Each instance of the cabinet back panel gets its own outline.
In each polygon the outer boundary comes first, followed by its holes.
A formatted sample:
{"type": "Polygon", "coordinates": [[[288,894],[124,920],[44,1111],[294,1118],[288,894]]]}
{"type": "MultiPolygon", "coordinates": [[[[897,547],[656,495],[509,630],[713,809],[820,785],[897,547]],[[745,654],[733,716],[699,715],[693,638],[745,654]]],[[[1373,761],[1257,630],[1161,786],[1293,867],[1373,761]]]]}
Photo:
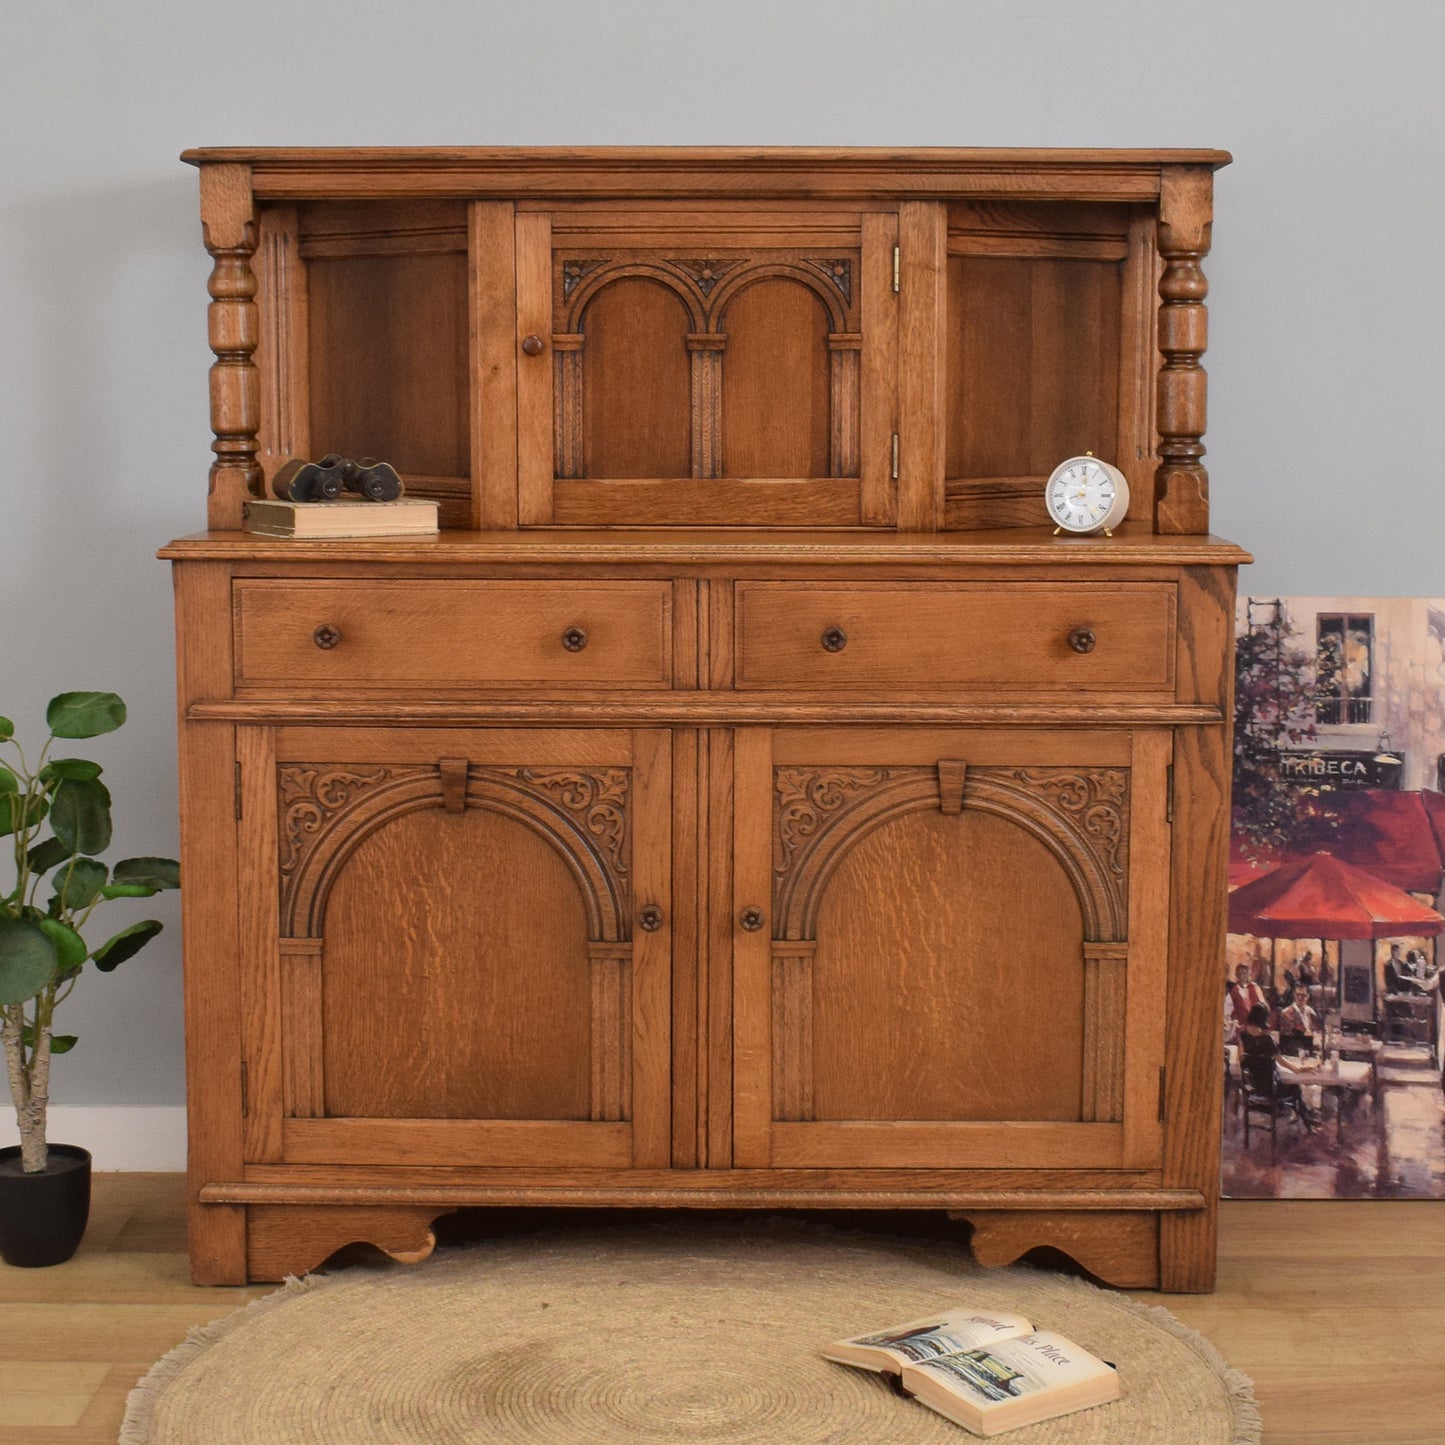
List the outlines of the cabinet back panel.
{"type": "Polygon", "coordinates": [[[1055,857],[1017,824],[967,809],[959,816],[913,812],[872,832],[847,853],[828,885],[819,913],[813,1008],[814,1118],[841,1120],[1079,1121],[1081,1114],[1083,1019],[1082,917],[1073,889],[1055,857]]]}
{"type": "Polygon", "coordinates": [[[947,418],[946,471],[949,478],[1043,477],[1064,457],[1088,451],[1113,461],[1117,448],[1122,269],[1120,262],[1042,257],[952,256],[948,262],[945,414],[947,418]]]}
{"type": "Polygon", "coordinates": [[[413,475],[454,478],[470,475],[470,456],[467,261],[464,253],[336,256],[308,260],[310,391],[310,434],[315,454],[335,451],[353,458],[369,456],[393,463],[405,478],[413,475]]]}
{"type": "Polygon", "coordinates": [[[322,965],[325,1104],[329,1116],[376,1118],[587,1119],[590,1099],[589,1030],[591,988],[584,903],[570,868],[550,845],[525,826],[487,810],[472,808],[457,816],[432,809],[402,815],[365,839],[347,861],[328,896],[322,965]]]}
{"type": "Polygon", "coordinates": [[[585,476],[600,478],[673,478],[689,476],[691,389],[687,340],[690,319],[680,299],[663,284],[629,276],[602,286],[583,315],[585,369],[583,391],[585,476]]]}
{"type": "Polygon", "coordinates": [[[729,339],[723,358],[723,474],[743,478],[827,477],[830,473],[830,363],[827,314],[812,290],[797,281],[767,278],[747,286],[731,301],[721,321],[729,339]]]}

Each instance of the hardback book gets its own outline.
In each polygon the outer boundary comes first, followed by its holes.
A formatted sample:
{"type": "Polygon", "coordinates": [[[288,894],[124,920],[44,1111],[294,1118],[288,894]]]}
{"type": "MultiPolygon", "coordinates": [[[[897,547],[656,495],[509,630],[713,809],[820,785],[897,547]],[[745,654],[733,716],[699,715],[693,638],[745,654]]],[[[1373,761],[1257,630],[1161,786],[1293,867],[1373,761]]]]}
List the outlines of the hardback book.
{"type": "Polygon", "coordinates": [[[336,500],[316,502],[299,502],[277,499],[252,500],[245,503],[245,529],[254,534],[276,537],[313,538],[354,538],[430,534],[438,532],[438,504],[435,500],[403,498],[389,502],[365,500],[336,500]]]}
{"type": "Polygon", "coordinates": [[[821,1351],[829,1360],[897,1377],[901,1391],[977,1435],[989,1436],[1115,1400],[1122,1392],[1116,1369],[1058,1333],[1037,1330],[1022,1316],[959,1307],[946,1313],[900,1325],[890,1330],[834,1342],[821,1351]]]}

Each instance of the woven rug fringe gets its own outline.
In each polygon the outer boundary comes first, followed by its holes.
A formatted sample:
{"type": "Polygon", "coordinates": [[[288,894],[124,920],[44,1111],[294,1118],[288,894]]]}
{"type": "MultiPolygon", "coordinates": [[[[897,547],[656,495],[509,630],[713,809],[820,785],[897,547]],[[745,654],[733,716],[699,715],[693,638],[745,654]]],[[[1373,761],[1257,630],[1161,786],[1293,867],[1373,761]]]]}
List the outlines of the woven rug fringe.
{"type": "Polygon", "coordinates": [[[152,1439],[154,1410],[162,1390],[206,1349],[223,1339],[241,1325],[256,1318],[256,1312],[270,1309],[300,1294],[309,1292],[330,1282],[325,1275],[309,1275],[303,1278],[288,1277],[279,1289],[205,1325],[192,1328],[182,1342],[164,1355],[138,1382],[128,1395],[125,1415],[116,1445],[149,1445],[152,1439]]]}

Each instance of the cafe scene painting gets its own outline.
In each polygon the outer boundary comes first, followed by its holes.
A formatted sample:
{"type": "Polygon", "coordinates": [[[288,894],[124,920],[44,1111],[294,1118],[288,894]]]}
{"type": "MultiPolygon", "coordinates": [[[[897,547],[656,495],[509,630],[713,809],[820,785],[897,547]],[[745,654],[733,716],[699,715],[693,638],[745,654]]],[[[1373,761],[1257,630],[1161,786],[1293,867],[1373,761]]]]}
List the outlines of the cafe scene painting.
{"type": "Polygon", "coordinates": [[[1445,599],[1293,597],[1247,597],[1238,608],[1233,816],[1227,949],[1223,967],[1224,1057],[1223,1193],[1236,1198],[1445,1198],[1445,1078],[1442,1074],[1441,936],[1445,931],[1445,599]]]}

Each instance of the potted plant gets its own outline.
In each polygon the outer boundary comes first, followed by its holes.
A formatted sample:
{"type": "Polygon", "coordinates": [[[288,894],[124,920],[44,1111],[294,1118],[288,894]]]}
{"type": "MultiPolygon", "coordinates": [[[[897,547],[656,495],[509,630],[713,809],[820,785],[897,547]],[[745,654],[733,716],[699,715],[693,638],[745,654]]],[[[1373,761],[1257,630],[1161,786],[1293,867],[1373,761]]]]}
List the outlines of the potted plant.
{"type": "Polygon", "coordinates": [[[0,917],[0,1039],[21,1137],[21,1145],[0,1149],[0,1258],[13,1265],[43,1266],[68,1260],[83,1238],[89,1208],[90,1154],[72,1145],[47,1145],[46,1128],[51,1057],[74,1048],[76,1038],[52,1033],[54,1010],[71,993],[88,963],[108,973],[140,951],[163,927],[156,919],[131,923],[92,948],[84,936],[97,910],[113,899],[145,897],[180,885],[176,861],[151,857],[124,858],[111,868],[97,857],[111,845],[111,802],[97,763],[80,757],[51,757],[56,741],[89,738],[114,731],[126,721],[125,703],[112,692],[73,692],[52,698],[45,714],[50,733],[31,769],[9,719],[0,717],[0,837],[13,843],[13,876],[0,866],[0,917]]]}

